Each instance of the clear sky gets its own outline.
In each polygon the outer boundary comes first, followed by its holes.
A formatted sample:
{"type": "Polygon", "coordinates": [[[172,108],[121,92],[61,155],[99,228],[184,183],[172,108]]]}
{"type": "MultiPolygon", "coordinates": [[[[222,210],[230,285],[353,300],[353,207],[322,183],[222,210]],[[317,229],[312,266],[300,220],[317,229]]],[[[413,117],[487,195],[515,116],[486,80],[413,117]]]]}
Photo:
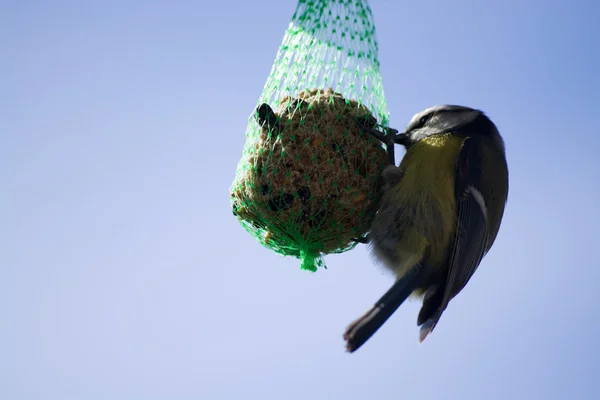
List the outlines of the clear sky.
{"type": "Polygon", "coordinates": [[[464,399],[599,399],[600,329],[598,238],[600,191],[599,131],[597,127],[600,86],[600,3],[591,1],[371,1],[380,47],[381,70],[393,126],[402,129],[415,111],[442,102],[481,107],[495,121],[505,139],[510,170],[510,196],[498,240],[465,290],[452,302],[434,333],[418,345],[417,302],[406,303],[365,346],[353,355],[345,354],[342,331],[390,286],[393,280],[373,264],[365,247],[326,258],[329,268],[312,274],[300,270],[297,259],[280,257],[257,244],[232,216],[228,194],[242,150],[247,119],[257,101],[295,6],[295,1],[115,1],[8,1],[0,4],[0,398],[57,400],[144,399],[464,399]]]}

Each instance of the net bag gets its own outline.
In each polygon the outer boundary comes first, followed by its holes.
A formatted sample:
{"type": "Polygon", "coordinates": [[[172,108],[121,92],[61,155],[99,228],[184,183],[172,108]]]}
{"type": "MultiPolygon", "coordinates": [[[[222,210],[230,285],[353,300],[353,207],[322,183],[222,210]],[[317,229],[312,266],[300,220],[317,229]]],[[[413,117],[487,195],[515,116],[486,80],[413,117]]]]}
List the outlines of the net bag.
{"type": "Polygon", "coordinates": [[[293,256],[301,259],[301,269],[312,271],[325,266],[323,255],[348,251],[357,245],[356,239],[364,236],[369,230],[379,205],[382,181],[381,174],[388,161],[383,145],[360,127],[387,127],[389,116],[379,69],[378,50],[372,14],[367,1],[345,0],[300,0],[286,32],[255,110],[249,118],[243,152],[230,193],[233,212],[244,228],[266,247],[284,256],[293,256]]]}

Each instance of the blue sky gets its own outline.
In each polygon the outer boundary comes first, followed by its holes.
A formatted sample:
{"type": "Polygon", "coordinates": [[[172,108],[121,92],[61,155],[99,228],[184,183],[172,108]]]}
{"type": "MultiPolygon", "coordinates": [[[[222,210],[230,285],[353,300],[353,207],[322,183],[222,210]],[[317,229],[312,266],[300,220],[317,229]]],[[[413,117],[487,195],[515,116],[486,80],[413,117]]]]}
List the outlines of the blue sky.
{"type": "Polygon", "coordinates": [[[4,1],[0,7],[0,176],[0,320],[0,398],[7,399],[370,399],[597,399],[600,350],[599,296],[600,268],[594,255],[598,247],[600,169],[598,136],[600,4],[590,1],[418,2],[371,0],[380,47],[381,71],[393,127],[402,128],[414,113],[433,104],[452,103],[482,108],[495,121],[505,139],[510,170],[510,196],[499,238],[466,289],[452,302],[435,332],[422,344],[418,345],[417,302],[406,303],[365,346],[353,355],[345,354],[342,336],[345,326],[374,302],[393,282],[373,264],[365,248],[325,258],[330,269],[311,274],[300,270],[297,259],[282,258],[258,245],[232,217],[228,194],[242,150],[247,119],[258,98],[294,8],[295,1],[210,2],[190,1],[4,1]]]}

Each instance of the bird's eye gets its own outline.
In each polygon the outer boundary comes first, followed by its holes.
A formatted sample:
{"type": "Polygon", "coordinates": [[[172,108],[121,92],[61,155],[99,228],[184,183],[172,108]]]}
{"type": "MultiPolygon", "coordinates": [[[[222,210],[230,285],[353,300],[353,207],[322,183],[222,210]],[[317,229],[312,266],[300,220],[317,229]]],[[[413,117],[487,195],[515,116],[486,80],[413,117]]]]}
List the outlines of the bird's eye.
{"type": "Polygon", "coordinates": [[[428,115],[421,117],[419,121],[419,125],[423,126],[428,120],[430,116],[428,115]]]}

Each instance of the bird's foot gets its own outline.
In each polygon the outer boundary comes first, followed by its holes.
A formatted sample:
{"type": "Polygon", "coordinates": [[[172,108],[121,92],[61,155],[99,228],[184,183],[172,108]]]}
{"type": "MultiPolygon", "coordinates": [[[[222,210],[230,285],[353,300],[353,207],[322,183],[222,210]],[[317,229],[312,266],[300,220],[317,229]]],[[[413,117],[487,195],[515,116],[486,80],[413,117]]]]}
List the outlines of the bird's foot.
{"type": "Polygon", "coordinates": [[[357,120],[357,124],[360,130],[371,135],[381,142],[386,146],[386,150],[390,164],[395,166],[395,157],[394,146],[399,139],[400,141],[399,136],[405,136],[402,134],[398,134],[398,130],[391,128],[387,128],[387,134],[371,127],[367,126],[363,123],[357,120]]]}

